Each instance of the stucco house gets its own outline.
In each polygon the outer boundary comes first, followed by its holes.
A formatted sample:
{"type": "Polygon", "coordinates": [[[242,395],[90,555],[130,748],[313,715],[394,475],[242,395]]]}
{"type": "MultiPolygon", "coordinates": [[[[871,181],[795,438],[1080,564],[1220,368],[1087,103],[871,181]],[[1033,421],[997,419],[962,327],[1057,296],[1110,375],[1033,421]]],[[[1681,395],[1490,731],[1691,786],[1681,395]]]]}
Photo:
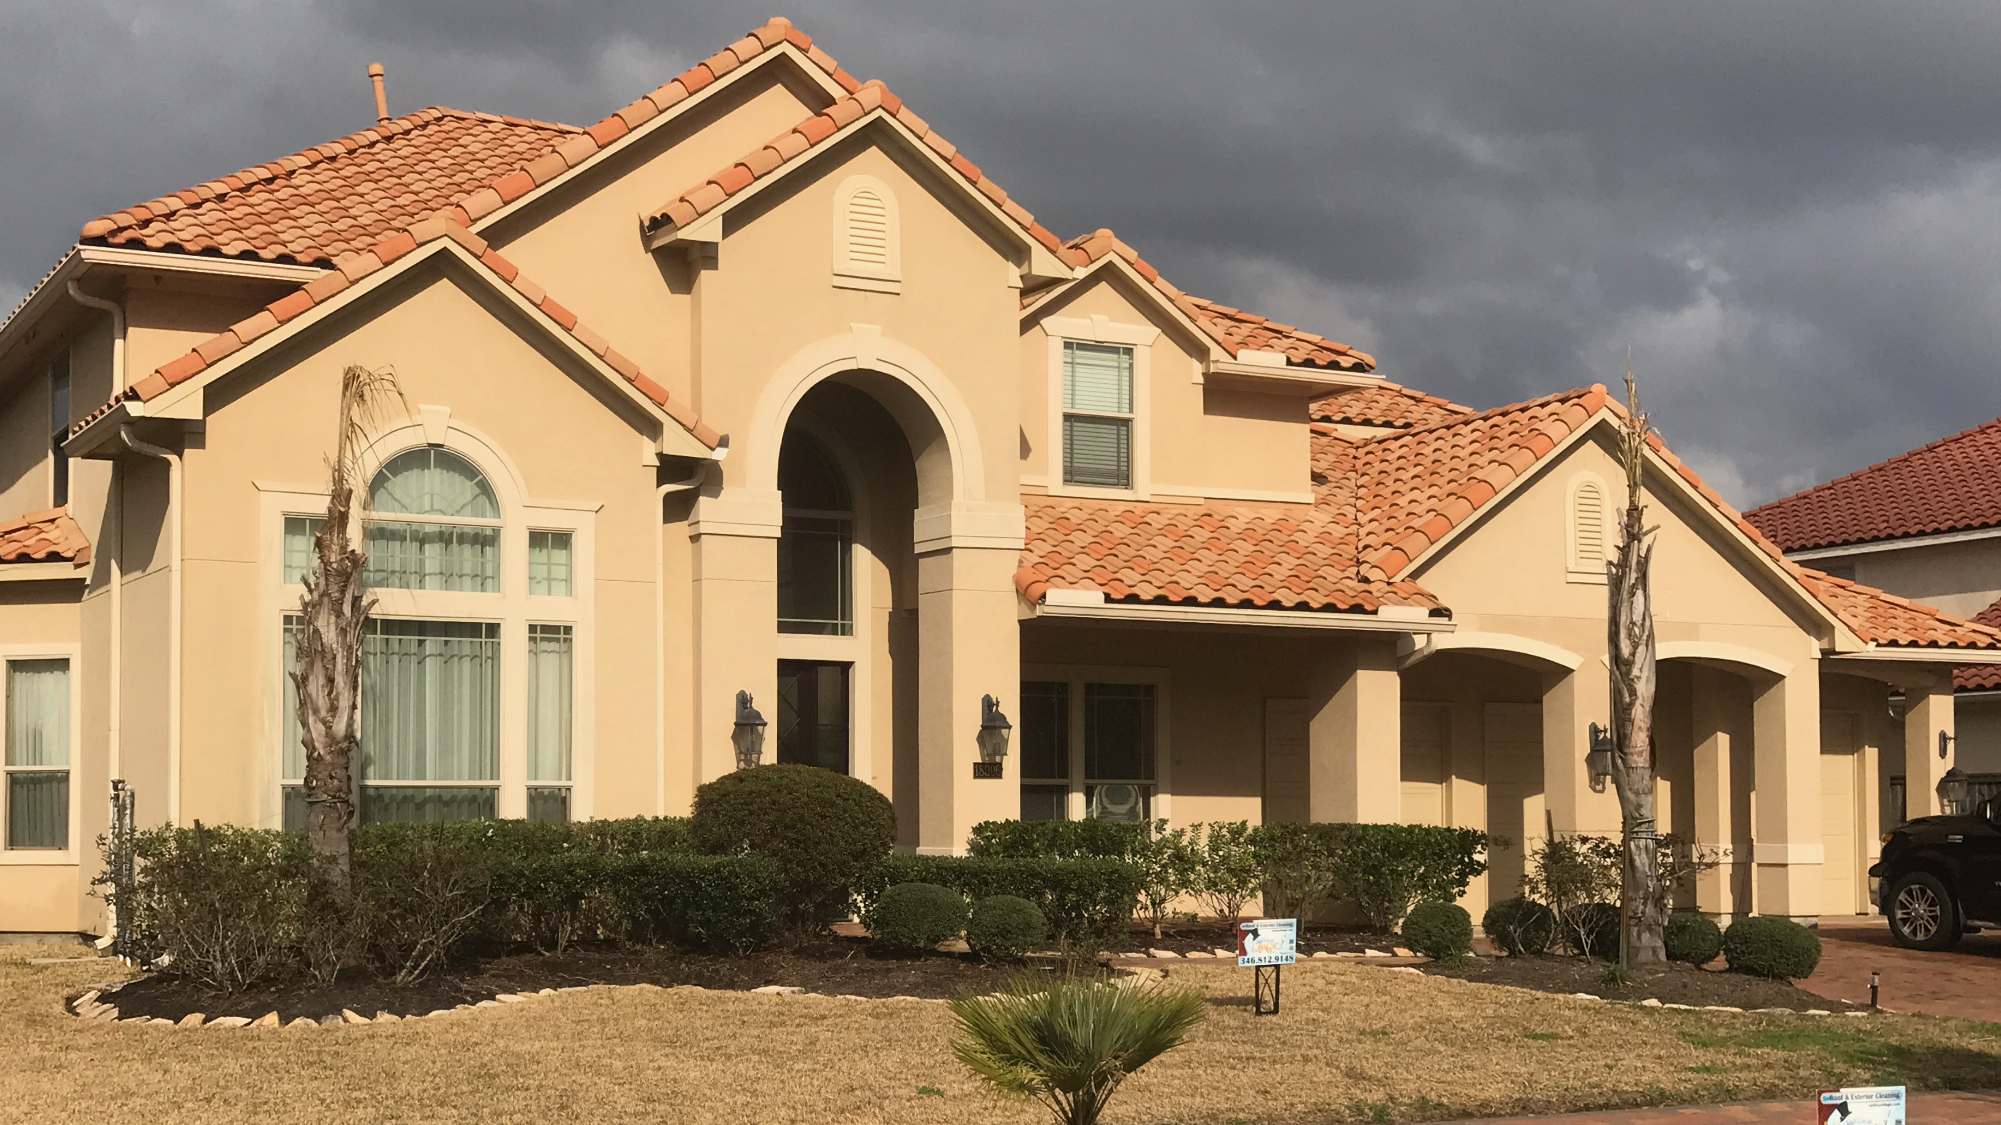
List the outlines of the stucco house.
{"type": "MultiPolygon", "coordinates": [[[[1793,560],[1927,604],[1988,626],[2001,627],[2001,418],[1754,509],[1746,517],[1793,560]]],[[[1975,800],[2001,796],[2001,669],[1988,664],[1959,667],[1953,676],[1956,720],[1954,760],[1968,774],[1975,800]]],[[[1903,782],[1901,769],[1882,778],[1885,821],[1901,818],[1903,782]]]]}
{"type": "MultiPolygon", "coordinates": [[[[365,546],[378,610],[366,648],[363,819],[684,813],[698,784],[731,769],[740,690],[772,721],[764,760],[804,761],[866,778],[893,798],[907,849],[950,853],[978,821],[1019,816],[1402,821],[1478,826],[1512,839],[1467,905],[1515,890],[1528,837],[1619,830],[1615,797],[1590,787],[1588,728],[1608,720],[1604,564],[1624,480],[1611,452],[1621,410],[1599,386],[1479,412],[1387,382],[1367,353],[1182,291],[1106,229],[1065,242],[883,84],[859,82],[804,33],[776,19],[588,129],[435,108],[381,120],[358,133],[97,219],[0,329],[0,513],[0,653],[5,662],[6,794],[0,817],[0,932],[91,932],[103,923],[89,889],[112,778],[132,788],[140,823],[294,823],[302,763],[284,671],[346,365],[393,370],[407,402],[373,429],[365,546]],[[1013,723],[1007,755],[981,759],[985,696],[1013,723]]],[[[1795,564],[1659,444],[1644,479],[1656,550],[1663,825],[1730,853],[1696,898],[1714,913],[1858,913],[1880,813],[1864,795],[1886,771],[1909,773],[1912,809],[1931,807],[1938,733],[1953,731],[1952,667],[2001,661],[2001,633],[1795,564]]]]}

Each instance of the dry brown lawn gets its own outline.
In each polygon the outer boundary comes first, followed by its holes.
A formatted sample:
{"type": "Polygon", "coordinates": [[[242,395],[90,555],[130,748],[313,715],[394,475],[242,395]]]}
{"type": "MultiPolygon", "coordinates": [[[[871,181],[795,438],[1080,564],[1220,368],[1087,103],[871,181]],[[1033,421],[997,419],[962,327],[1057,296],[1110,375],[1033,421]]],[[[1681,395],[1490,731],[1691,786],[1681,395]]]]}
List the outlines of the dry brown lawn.
{"type": "MultiPolygon", "coordinates": [[[[1042,1120],[1035,1106],[995,1101],[950,1056],[951,1019],[942,1004],[918,1001],[859,1001],[649,988],[598,989],[391,1026],[308,1030],[185,1031],[81,1022],[59,1010],[64,995],[117,974],[115,962],[28,966],[27,957],[61,955],[51,947],[0,947],[0,1121],[90,1123],[340,1122],[872,1122],[941,1125],[1042,1120]]],[[[2001,1025],[1901,1016],[1787,1018],[1639,1009],[1343,964],[1309,964],[1287,971],[1283,1015],[1256,1019],[1247,1005],[1249,972],[1226,966],[1177,966],[1171,978],[1212,996],[1211,1014],[1190,1043],[1139,1074],[1114,1103],[1108,1122],[1268,1123],[1406,1120],[1805,1094],[1828,1085],[1895,1079],[1923,1088],[1993,1086],[2001,1074],[2001,1025]]]]}

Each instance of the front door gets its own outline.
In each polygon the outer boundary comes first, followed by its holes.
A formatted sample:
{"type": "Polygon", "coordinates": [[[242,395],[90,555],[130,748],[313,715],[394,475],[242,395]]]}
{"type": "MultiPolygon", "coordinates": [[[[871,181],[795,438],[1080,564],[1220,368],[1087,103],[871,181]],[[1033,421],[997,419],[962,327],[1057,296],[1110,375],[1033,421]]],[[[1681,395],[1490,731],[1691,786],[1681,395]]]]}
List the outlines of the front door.
{"type": "Polygon", "coordinates": [[[1822,837],[1824,849],[1821,912],[1832,915],[1848,915],[1866,912],[1866,890],[1861,877],[1863,869],[1859,798],[1864,789],[1859,780],[1861,756],[1858,751],[1859,716],[1851,712],[1823,712],[1821,716],[1821,797],[1822,837]]]}
{"type": "Polygon", "coordinates": [[[845,774],[850,772],[850,664],[843,662],[784,660],[778,662],[777,762],[810,765],[845,774]]]}

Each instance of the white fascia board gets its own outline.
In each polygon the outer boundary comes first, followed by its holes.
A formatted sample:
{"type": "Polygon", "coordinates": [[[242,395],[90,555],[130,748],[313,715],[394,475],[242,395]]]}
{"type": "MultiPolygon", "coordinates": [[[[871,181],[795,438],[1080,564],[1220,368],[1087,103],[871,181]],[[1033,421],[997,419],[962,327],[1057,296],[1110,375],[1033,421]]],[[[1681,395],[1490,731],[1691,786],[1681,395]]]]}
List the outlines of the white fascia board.
{"type": "Polygon", "coordinates": [[[0,564],[0,582],[69,580],[87,581],[90,575],[89,567],[79,567],[68,561],[49,561],[43,562],[8,563],[0,564]]]}
{"type": "Polygon", "coordinates": [[[1791,551],[1786,552],[1786,558],[1798,562],[1826,559],[1840,559],[1859,555],[1891,552],[1990,539],[2001,538],[2001,526],[1914,536],[1856,544],[1791,551]]]}
{"type": "Polygon", "coordinates": [[[1359,613],[1227,608],[1218,607],[1117,603],[1066,598],[1059,601],[1046,598],[1032,606],[1034,618],[1080,619],[1142,623],[1211,625],[1250,628],[1291,628],[1374,633],[1447,633],[1457,627],[1450,619],[1389,617],[1359,613]]]}
{"type": "Polygon", "coordinates": [[[1870,645],[1860,651],[1834,653],[1823,656],[1824,660],[1858,663],[1931,663],[1957,665],[2001,665],[2001,649],[1924,648],[1881,645],[1870,645]]]}
{"type": "Polygon", "coordinates": [[[77,250],[86,263],[111,267],[231,277],[304,284],[329,271],[324,267],[250,259],[225,258],[194,254],[115,247],[81,246],[77,250]]]}

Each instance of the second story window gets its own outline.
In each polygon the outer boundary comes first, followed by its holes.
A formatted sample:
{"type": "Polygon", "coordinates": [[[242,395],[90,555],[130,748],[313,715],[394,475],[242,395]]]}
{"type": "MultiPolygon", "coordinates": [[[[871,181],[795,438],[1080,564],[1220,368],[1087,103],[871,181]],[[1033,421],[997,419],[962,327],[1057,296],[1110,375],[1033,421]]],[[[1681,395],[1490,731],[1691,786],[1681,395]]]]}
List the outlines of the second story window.
{"type": "Polygon", "coordinates": [[[1065,484],[1124,489],[1132,488],[1132,452],[1134,348],[1126,346],[1064,341],[1063,350],[1063,480],[1065,484]]]}
{"type": "Polygon", "coordinates": [[[61,448],[70,422],[71,404],[70,370],[69,357],[65,354],[56,358],[50,369],[50,394],[52,469],[52,507],[66,507],[69,497],[69,473],[68,458],[61,448]]]}
{"type": "Polygon", "coordinates": [[[367,525],[365,550],[369,558],[364,582],[374,587],[490,593],[499,591],[500,510],[494,492],[480,471],[459,455],[440,448],[424,447],[398,454],[380,469],[371,486],[371,516],[367,525]]]}
{"type": "Polygon", "coordinates": [[[854,513],[851,495],[842,474],[826,451],[808,437],[790,436],[780,451],[779,485],[784,498],[782,533],[778,545],[778,627],[780,632],[848,636],[854,633],[852,566],[854,513]]]}

